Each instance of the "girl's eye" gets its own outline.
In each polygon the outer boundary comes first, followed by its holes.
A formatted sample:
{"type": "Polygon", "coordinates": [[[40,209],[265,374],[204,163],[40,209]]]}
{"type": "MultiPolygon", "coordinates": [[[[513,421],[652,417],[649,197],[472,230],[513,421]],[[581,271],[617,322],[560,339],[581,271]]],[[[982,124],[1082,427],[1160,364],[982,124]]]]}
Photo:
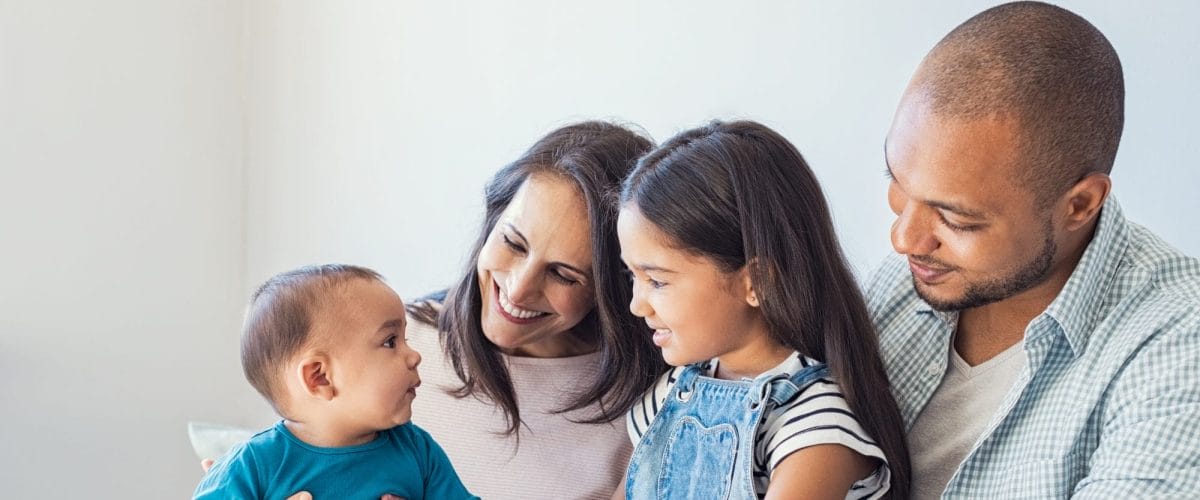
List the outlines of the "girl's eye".
{"type": "Polygon", "coordinates": [[[502,234],[502,239],[505,245],[515,252],[520,253],[525,253],[525,248],[511,239],[506,235],[502,234]]]}
{"type": "Polygon", "coordinates": [[[654,279],[647,277],[647,282],[652,288],[656,289],[660,289],[667,285],[666,283],[658,281],[654,279]]]}
{"type": "Polygon", "coordinates": [[[397,335],[391,335],[383,342],[382,346],[386,348],[394,349],[396,347],[397,335]]]}

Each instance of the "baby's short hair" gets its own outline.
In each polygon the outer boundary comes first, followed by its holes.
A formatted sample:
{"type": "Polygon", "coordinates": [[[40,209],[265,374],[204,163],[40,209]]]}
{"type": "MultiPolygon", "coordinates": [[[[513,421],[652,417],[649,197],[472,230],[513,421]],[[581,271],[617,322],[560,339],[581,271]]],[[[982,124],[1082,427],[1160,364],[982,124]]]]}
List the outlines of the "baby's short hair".
{"type": "Polygon", "coordinates": [[[270,402],[277,411],[281,411],[280,400],[282,393],[282,374],[288,362],[309,340],[316,310],[335,287],[353,279],[384,281],[379,273],[363,267],[339,264],[327,264],[304,267],[275,275],[264,283],[252,296],[244,325],[241,342],[241,359],[245,376],[252,386],[270,402]]]}

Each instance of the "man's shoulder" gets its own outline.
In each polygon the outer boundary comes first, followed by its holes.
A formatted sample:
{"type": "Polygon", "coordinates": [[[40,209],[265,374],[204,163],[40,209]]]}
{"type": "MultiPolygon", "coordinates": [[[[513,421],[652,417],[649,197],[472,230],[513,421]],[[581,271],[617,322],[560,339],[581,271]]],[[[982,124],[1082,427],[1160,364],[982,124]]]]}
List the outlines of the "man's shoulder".
{"type": "Polygon", "coordinates": [[[1180,342],[1191,344],[1200,341],[1200,265],[1200,259],[1183,254],[1142,226],[1130,223],[1128,244],[1110,272],[1105,294],[1101,298],[1101,316],[1096,319],[1097,331],[1092,333],[1094,340],[1101,339],[1107,350],[1115,350],[1114,355],[1123,356],[1141,349],[1148,342],[1180,342]]]}
{"type": "Polygon", "coordinates": [[[1170,379],[1179,368],[1193,374],[1192,366],[1200,359],[1200,260],[1182,253],[1142,226],[1129,222],[1128,243],[1113,266],[1107,269],[1105,293],[1097,297],[1099,316],[1092,320],[1087,350],[1096,366],[1110,370],[1121,382],[1116,387],[1125,389],[1116,393],[1140,393],[1150,382],[1170,379]]]}
{"type": "Polygon", "coordinates": [[[1145,293],[1155,302],[1193,310],[1200,308],[1200,259],[1184,254],[1144,227],[1130,222],[1130,242],[1128,250],[1121,262],[1123,269],[1118,271],[1119,285],[1127,283],[1145,283],[1145,293]]]}

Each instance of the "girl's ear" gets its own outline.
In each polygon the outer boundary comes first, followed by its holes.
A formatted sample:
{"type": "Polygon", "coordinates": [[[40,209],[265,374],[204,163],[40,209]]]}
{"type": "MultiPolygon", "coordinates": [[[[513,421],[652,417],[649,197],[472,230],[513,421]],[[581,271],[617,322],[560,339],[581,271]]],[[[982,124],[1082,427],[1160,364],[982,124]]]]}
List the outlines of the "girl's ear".
{"type": "Polygon", "coordinates": [[[756,259],[752,259],[739,271],[745,298],[746,303],[752,307],[758,308],[760,304],[756,291],[755,291],[751,272],[753,267],[757,264],[756,259]]]}
{"type": "Polygon", "coordinates": [[[319,352],[311,352],[302,357],[296,367],[296,373],[301,381],[301,385],[306,394],[312,397],[328,401],[333,399],[336,395],[336,390],[332,382],[332,369],[329,356],[319,352]]]}

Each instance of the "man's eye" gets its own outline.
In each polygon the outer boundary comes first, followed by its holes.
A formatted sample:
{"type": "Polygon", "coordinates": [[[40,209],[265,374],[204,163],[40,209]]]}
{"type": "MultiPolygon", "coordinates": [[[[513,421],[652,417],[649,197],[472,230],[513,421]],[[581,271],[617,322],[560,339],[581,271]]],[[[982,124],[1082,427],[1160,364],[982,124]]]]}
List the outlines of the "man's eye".
{"type": "Polygon", "coordinates": [[[973,231],[979,228],[979,225],[961,225],[950,222],[944,215],[938,212],[938,216],[941,221],[943,225],[955,232],[966,232],[973,231]]]}

